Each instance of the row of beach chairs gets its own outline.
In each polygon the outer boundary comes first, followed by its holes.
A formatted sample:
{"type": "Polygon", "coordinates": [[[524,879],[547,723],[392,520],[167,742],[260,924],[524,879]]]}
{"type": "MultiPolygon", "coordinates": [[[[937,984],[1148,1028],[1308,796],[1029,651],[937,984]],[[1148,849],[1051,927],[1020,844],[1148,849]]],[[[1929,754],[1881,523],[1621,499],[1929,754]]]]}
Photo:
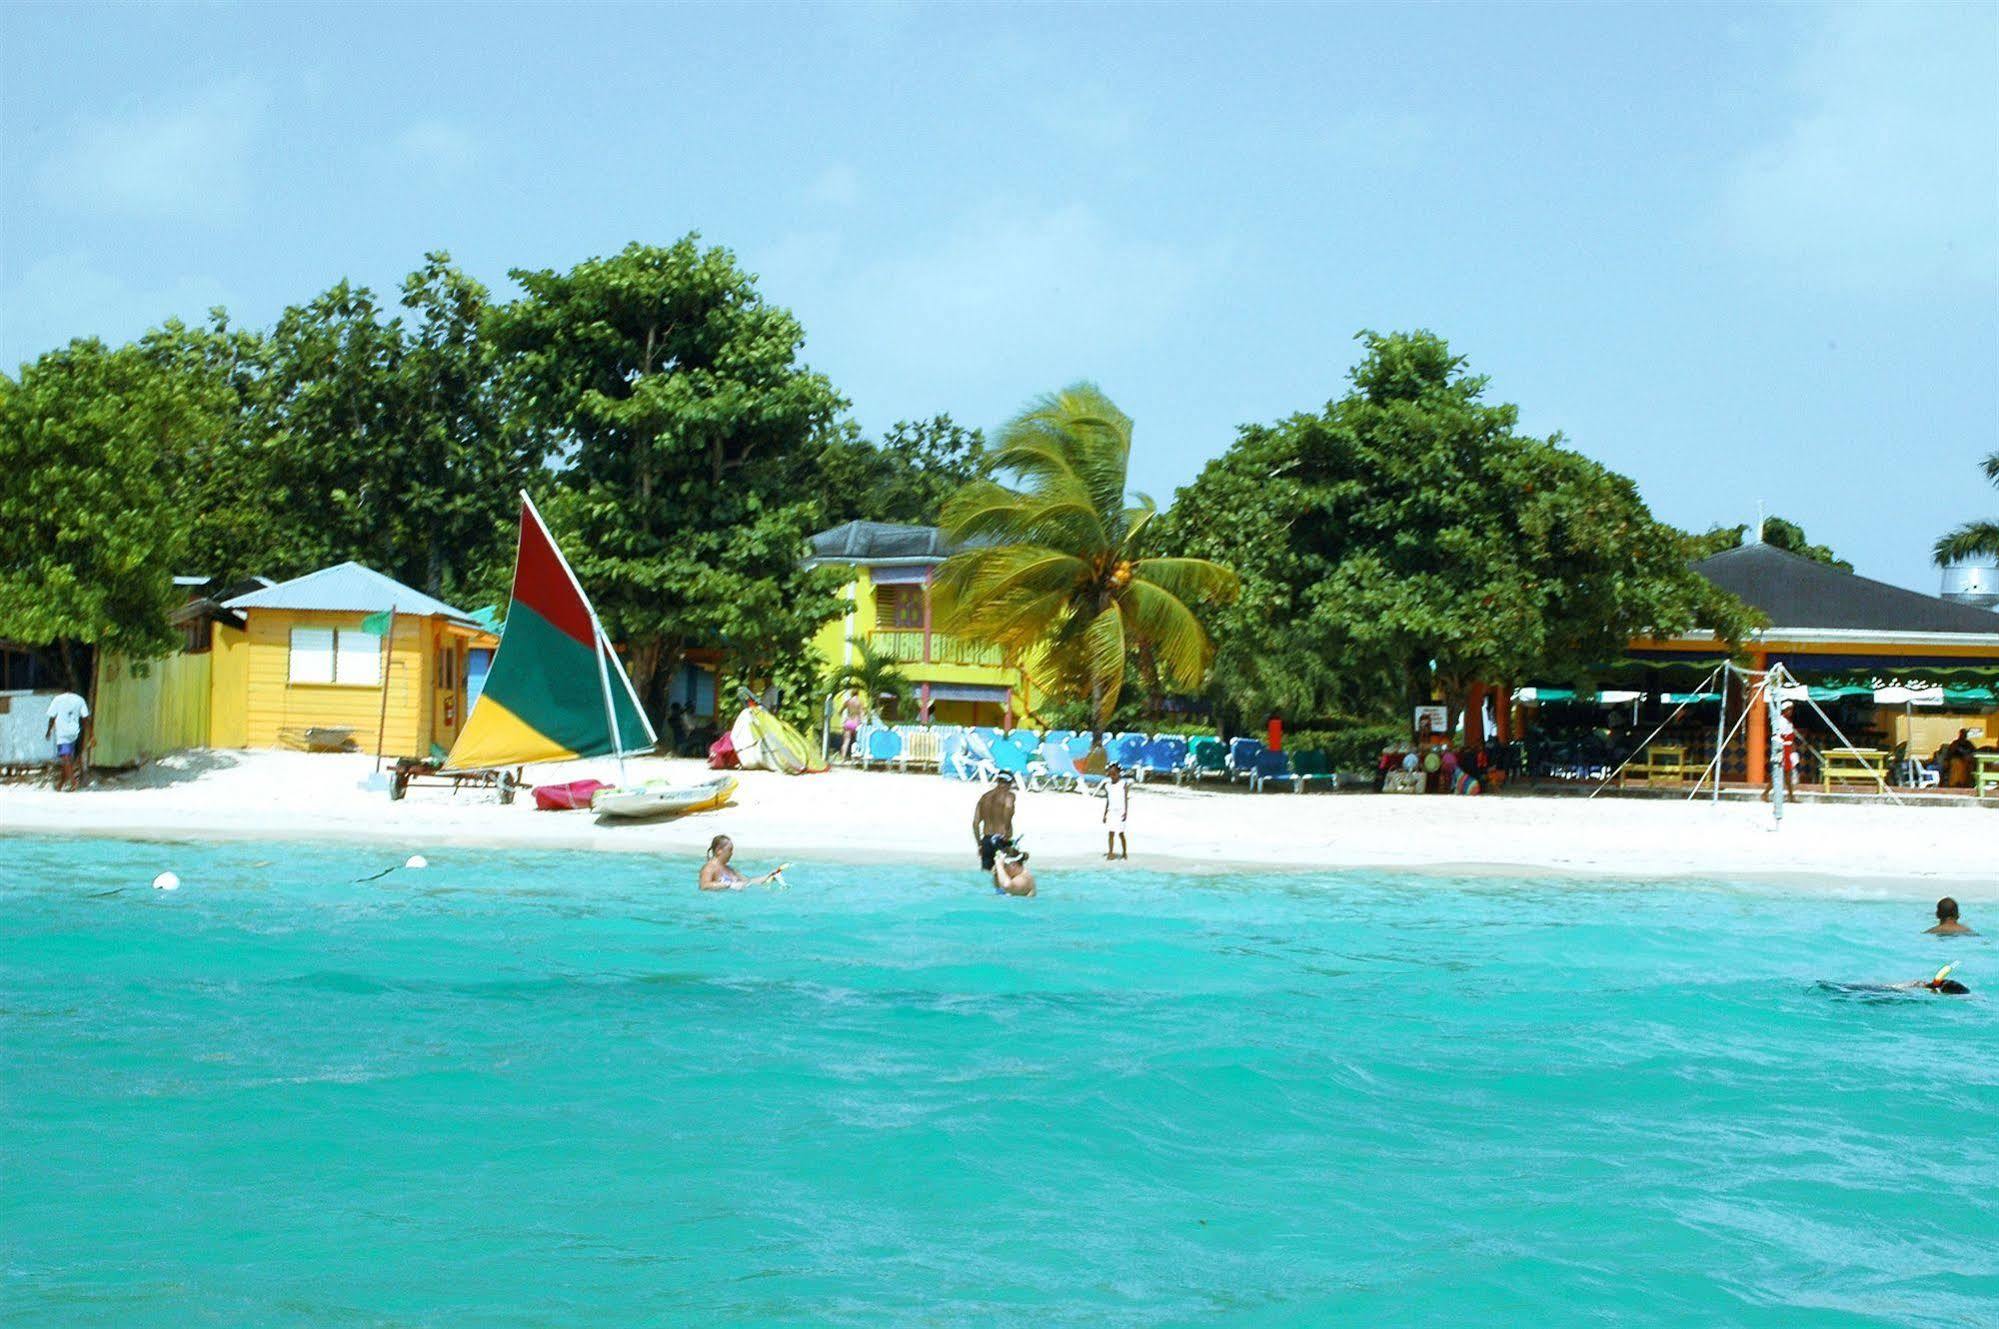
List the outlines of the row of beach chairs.
{"type": "MultiPolygon", "coordinates": [[[[1084,791],[1103,784],[1101,772],[1082,769],[1093,743],[1088,732],[1052,731],[1042,736],[1021,728],[1007,733],[987,727],[899,726],[868,727],[856,738],[856,762],[864,768],[936,771],[945,778],[989,782],[1005,771],[1026,789],[1084,791]]],[[[1302,792],[1313,786],[1336,787],[1339,779],[1322,752],[1272,752],[1257,740],[1129,732],[1104,735],[1105,757],[1138,781],[1169,779],[1182,785],[1210,779],[1246,783],[1253,792],[1273,787],[1302,792]]]]}

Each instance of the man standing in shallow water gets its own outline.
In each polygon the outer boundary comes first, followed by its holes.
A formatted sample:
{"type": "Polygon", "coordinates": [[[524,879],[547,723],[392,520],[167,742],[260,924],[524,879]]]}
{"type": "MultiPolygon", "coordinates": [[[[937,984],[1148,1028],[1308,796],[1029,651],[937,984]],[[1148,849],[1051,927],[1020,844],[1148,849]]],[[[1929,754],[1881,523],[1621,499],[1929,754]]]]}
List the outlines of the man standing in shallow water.
{"type": "Polygon", "coordinates": [[[993,787],[982,795],[975,806],[972,828],[982,870],[990,872],[994,869],[999,850],[1013,840],[1013,817],[1015,809],[1014,777],[1008,772],[999,772],[993,787]]]}
{"type": "Polygon", "coordinates": [[[1954,898],[1946,896],[1938,901],[1935,912],[1938,921],[1936,925],[1926,930],[1926,934],[1943,936],[1958,935],[1980,935],[1959,921],[1959,907],[1954,898]]]}

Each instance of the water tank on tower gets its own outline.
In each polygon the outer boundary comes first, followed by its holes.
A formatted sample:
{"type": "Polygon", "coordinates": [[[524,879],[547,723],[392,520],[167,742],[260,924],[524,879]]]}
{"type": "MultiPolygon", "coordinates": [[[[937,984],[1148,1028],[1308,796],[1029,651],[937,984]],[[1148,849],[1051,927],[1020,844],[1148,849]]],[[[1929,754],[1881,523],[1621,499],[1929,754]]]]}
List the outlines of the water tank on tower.
{"type": "Polygon", "coordinates": [[[1999,566],[1990,558],[1955,562],[1945,567],[1942,574],[1941,597],[1946,600],[1988,609],[1999,609],[1999,566]]]}

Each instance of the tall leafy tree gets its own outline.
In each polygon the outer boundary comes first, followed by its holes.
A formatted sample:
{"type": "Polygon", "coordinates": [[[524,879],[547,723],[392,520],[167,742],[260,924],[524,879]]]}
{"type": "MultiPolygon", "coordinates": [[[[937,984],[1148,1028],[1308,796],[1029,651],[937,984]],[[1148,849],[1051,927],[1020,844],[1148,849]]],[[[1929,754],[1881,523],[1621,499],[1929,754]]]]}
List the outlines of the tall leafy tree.
{"type": "Polygon", "coordinates": [[[923,525],[937,525],[948,497],[966,484],[989,476],[990,466],[981,430],[960,426],[949,414],[941,414],[924,421],[897,421],[876,441],[847,435],[830,444],[821,460],[826,523],[835,524],[857,519],[923,525]]]}
{"type": "Polygon", "coordinates": [[[1088,699],[1092,728],[1101,729],[1117,706],[1132,659],[1169,687],[1192,691],[1203,683],[1213,649],[1189,602],[1224,601],[1236,592],[1236,575],[1216,560],[1161,555],[1152,537],[1157,508],[1151,498],[1127,492],[1132,423],[1095,385],[1083,383],[1041,399],[999,431],[991,456],[992,467],[1019,487],[984,479],[965,486],[947,502],[942,523],[949,538],[972,546],[948,559],[938,573],[937,588],[946,628],[991,640],[1019,658],[1031,660],[1042,684],[1055,694],[1088,699]]]}
{"type": "Polygon", "coordinates": [[[1275,705],[1296,716],[1364,716],[1381,705],[1465,696],[1466,684],[1569,676],[1593,662],[1619,657],[1632,634],[1648,629],[1670,632],[1701,624],[1735,636],[1747,627],[1746,611],[1690,570],[1691,542],[1653,518],[1630,481],[1549,439],[1518,435],[1516,407],[1485,400],[1486,384],[1433,333],[1361,334],[1365,349],[1348,394],[1317,412],[1241,429],[1235,444],[1177,496],[1171,525],[1189,553],[1232,556],[1243,575],[1244,594],[1212,617],[1222,646],[1215,673],[1227,700],[1247,714],[1275,705]]]}
{"type": "Polygon", "coordinates": [[[384,307],[371,290],[342,282],[313,300],[285,311],[270,337],[264,403],[271,499],[283,513],[285,537],[271,557],[287,575],[348,558],[358,559],[430,593],[448,598],[490,590],[509,551],[516,491],[534,477],[542,459],[537,435],[506,420],[493,386],[493,363],[482,336],[488,297],[484,287],[452,266],[448,253],[434,252],[403,283],[400,314],[384,307]]]}
{"type": "Polygon", "coordinates": [[[142,337],[136,350],[161,373],[178,381],[201,405],[202,424],[176,440],[173,477],[174,509],[185,538],[181,571],[227,583],[282,568],[280,553],[291,541],[287,515],[272,501],[273,453],[266,434],[265,387],[268,347],[261,333],[233,327],[223,309],[215,308],[206,324],[187,325],[173,319],[142,337]]]}
{"type": "MultiPolygon", "coordinates": [[[[1999,558],[1999,522],[1984,520],[1965,523],[1938,539],[1933,550],[1934,561],[1940,566],[1961,560],[1984,558],[1999,558]]],[[[1987,453],[1981,465],[1983,473],[1988,481],[1999,487],[1999,452],[1987,453]]]]}
{"type": "Polygon", "coordinates": [[[766,302],[729,252],[688,236],[667,247],[632,244],[615,256],[587,260],[566,271],[516,270],[523,297],[496,312],[492,327],[507,361],[507,398],[560,460],[563,497],[550,508],[611,635],[627,647],[627,664],[650,710],[658,711],[667,682],[690,645],[720,646],[737,674],[795,682],[809,672],[805,644],[813,628],[837,612],[832,574],[803,571],[799,553],[822,516],[816,467],[845,404],[828,381],[799,362],[803,331],[790,313],[766,302]]]}
{"type": "Polygon", "coordinates": [[[172,580],[188,547],[175,495],[188,443],[212,425],[215,405],[201,376],[174,372],[137,347],[111,349],[92,339],[75,341],[22,367],[18,379],[0,378],[0,506],[0,636],[41,648],[72,688],[84,686],[93,649],[111,649],[143,658],[172,648],[166,615],[181,602],[172,580]]]}

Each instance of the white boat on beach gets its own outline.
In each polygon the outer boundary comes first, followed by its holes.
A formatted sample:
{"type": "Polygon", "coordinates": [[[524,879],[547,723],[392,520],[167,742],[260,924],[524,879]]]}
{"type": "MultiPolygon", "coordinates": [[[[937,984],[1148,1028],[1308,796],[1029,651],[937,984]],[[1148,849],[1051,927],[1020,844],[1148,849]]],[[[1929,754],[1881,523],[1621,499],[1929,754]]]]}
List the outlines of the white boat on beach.
{"type": "Polygon", "coordinates": [[[595,793],[590,804],[592,812],[601,817],[630,820],[643,819],[714,809],[727,802],[739,783],[734,777],[726,775],[691,785],[679,785],[657,781],[638,786],[603,789],[595,793]]]}

